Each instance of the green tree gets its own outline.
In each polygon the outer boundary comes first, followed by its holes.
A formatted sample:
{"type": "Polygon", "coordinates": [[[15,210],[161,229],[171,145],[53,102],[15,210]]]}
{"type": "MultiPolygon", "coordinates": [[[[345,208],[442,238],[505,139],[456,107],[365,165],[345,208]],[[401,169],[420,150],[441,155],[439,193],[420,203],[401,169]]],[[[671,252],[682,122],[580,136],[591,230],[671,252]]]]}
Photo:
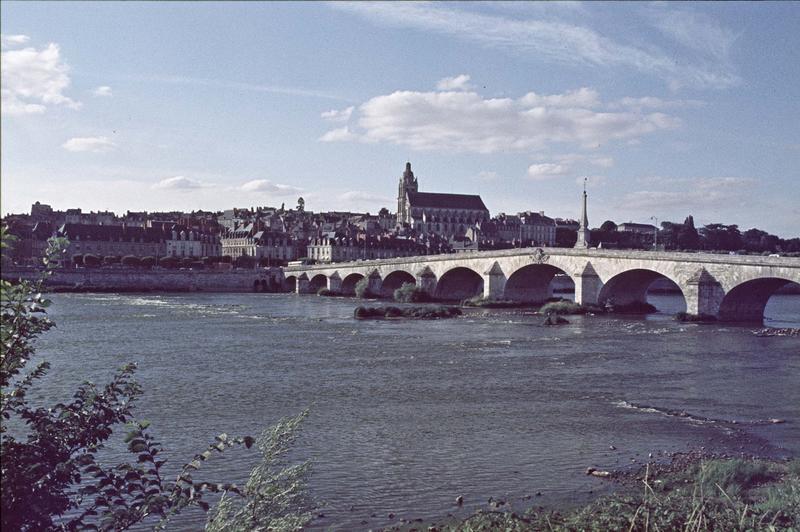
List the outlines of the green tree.
{"type": "MultiPolygon", "coordinates": [[[[192,475],[213,455],[239,444],[249,447],[255,442],[252,437],[235,438],[222,434],[205,450],[183,466],[175,481],[163,477],[162,447],[148,432],[149,423],[134,421],[133,407],[142,390],[133,378],[135,364],[123,366],[106,386],[99,387],[87,382],[79,387],[71,402],[47,408],[33,406],[27,400],[28,393],[49,368],[48,362],[40,362],[30,373],[22,374],[34,354],[34,340],[54,325],[45,314],[51,302],[41,295],[44,283],[68,244],[64,239],[52,239],[45,259],[43,276],[37,281],[12,283],[0,280],[0,309],[2,350],[0,356],[0,471],[2,477],[0,500],[0,529],[19,531],[50,530],[123,530],[152,516],[160,520],[160,525],[189,505],[208,510],[210,505],[202,498],[209,492],[240,496],[242,506],[259,513],[252,517],[263,523],[292,524],[299,528],[309,521],[309,509],[301,506],[308,463],[280,468],[277,461],[293,442],[296,428],[306,413],[293,420],[284,420],[261,445],[265,462],[256,471],[272,473],[243,490],[232,484],[196,482],[192,475]],[[97,460],[97,455],[119,424],[129,427],[125,442],[134,460],[109,466],[97,460]],[[271,479],[292,479],[290,487],[271,479]]],[[[216,523],[226,530],[242,529],[224,521],[219,508],[213,512],[216,523]]],[[[13,241],[3,226],[1,233],[3,250],[13,241]]]]}
{"type": "Polygon", "coordinates": [[[171,269],[177,268],[179,261],[178,257],[168,256],[158,258],[158,263],[160,267],[171,269]]]}
{"type": "Polygon", "coordinates": [[[98,267],[101,263],[101,259],[97,255],[89,254],[85,254],[83,257],[83,262],[84,266],[89,267],[98,267]]]}
{"type": "Polygon", "coordinates": [[[658,233],[658,244],[668,250],[672,250],[678,248],[678,235],[681,228],[681,224],[677,224],[673,222],[665,221],[661,223],[662,229],[658,233]]]}
{"type": "Polygon", "coordinates": [[[678,248],[686,250],[698,250],[700,243],[700,238],[694,223],[693,216],[689,215],[685,220],[682,226],[679,228],[677,236],[677,244],[678,248]]]}
{"type": "Polygon", "coordinates": [[[236,258],[234,262],[234,266],[239,268],[243,268],[250,269],[254,268],[256,264],[256,258],[248,255],[243,255],[236,258]]]}
{"type": "Polygon", "coordinates": [[[612,232],[617,231],[617,224],[610,220],[607,220],[603,222],[603,223],[600,227],[601,230],[605,232],[612,232]]]}
{"type": "Polygon", "coordinates": [[[138,257],[131,255],[127,255],[122,257],[121,261],[122,265],[128,267],[135,268],[140,267],[141,261],[138,257]]]}
{"type": "Polygon", "coordinates": [[[718,223],[706,225],[699,230],[702,240],[704,249],[711,250],[734,251],[742,248],[743,245],[741,235],[737,225],[726,225],[718,223]]]}

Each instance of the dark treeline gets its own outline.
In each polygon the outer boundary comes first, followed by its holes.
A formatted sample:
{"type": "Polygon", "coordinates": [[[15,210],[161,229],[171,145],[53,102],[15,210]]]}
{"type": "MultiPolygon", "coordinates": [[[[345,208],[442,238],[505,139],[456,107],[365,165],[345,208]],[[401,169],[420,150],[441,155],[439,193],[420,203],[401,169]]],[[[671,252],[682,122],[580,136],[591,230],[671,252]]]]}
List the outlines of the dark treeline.
{"type": "Polygon", "coordinates": [[[658,249],[673,250],[752,253],[770,254],[775,253],[800,253],[800,238],[783,239],[756,228],[741,231],[738,226],[715,223],[696,228],[692,216],[688,216],[683,223],[678,223],[666,221],[662,222],[660,230],[651,232],[618,231],[615,223],[609,220],[603,223],[600,228],[591,230],[591,244],[605,248],[630,249],[651,249],[657,238],[658,249]]]}

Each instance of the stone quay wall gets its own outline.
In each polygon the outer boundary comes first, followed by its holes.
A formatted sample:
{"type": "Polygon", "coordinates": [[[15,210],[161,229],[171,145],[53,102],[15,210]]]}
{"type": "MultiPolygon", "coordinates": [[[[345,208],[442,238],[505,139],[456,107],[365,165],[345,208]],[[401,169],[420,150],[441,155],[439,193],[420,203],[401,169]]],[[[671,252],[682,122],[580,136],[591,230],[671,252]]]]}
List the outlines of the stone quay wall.
{"type": "MultiPolygon", "coordinates": [[[[46,280],[46,288],[55,291],[81,291],[174,292],[204,291],[211,292],[239,292],[270,291],[273,287],[278,290],[283,283],[282,273],[279,269],[239,270],[224,271],[192,270],[179,271],[171,270],[101,269],[58,269],[46,280]]],[[[40,274],[34,269],[3,269],[2,279],[13,282],[20,280],[36,280],[40,274]]]]}

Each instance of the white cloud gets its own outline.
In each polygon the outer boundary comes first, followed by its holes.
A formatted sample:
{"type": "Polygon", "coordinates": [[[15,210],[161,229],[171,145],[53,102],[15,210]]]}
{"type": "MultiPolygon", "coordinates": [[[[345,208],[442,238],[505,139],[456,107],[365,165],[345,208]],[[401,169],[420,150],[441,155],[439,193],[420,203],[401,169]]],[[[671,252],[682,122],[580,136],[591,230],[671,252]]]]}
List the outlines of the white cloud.
{"type": "Polygon", "coordinates": [[[110,86],[97,86],[92,92],[93,96],[104,97],[112,97],[112,90],[110,86]]]}
{"type": "Polygon", "coordinates": [[[584,179],[586,180],[587,188],[592,188],[605,185],[607,181],[607,177],[602,175],[590,175],[586,176],[578,176],[575,181],[577,185],[582,186],[584,185],[584,179]]]}
{"type": "Polygon", "coordinates": [[[590,160],[589,162],[595,166],[606,168],[610,168],[614,166],[614,159],[611,157],[597,157],[590,160]]]}
{"type": "Polygon", "coordinates": [[[74,110],[82,105],[63,94],[70,84],[68,65],[62,61],[59,46],[53,42],[41,49],[27,48],[2,51],[2,113],[9,115],[40,114],[45,112],[49,105],[64,105],[74,110]]]}
{"type": "Polygon", "coordinates": [[[384,196],[378,195],[363,191],[349,191],[339,195],[339,199],[346,202],[357,203],[363,202],[384,203],[394,201],[384,196]]]}
{"type": "Polygon", "coordinates": [[[346,123],[350,118],[354,109],[353,105],[344,109],[340,110],[332,110],[324,112],[320,115],[324,119],[333,122],[337,122],[346,123]]]}
{"type": "Polygon", "coordinates": [[[594,108],[600,106],[599,96],[597,92],[588,88],[580,88],[580,89],[556,95],[538,95],[534,92],[529,92],[519,100],[523,105],[533,107],[543,106],[572,108],[576,107],[587,108],[594,108]]]}
{"type": "Polygon", "coordinates": [[[494,181],[500,179],[500,175],[495,171],[482,171],[477,174],[477,179],[484,181],[494,181]]]}
{"type": "Polygon", "coordinates": [[[668,178],[656,176],[644,179],[647,183],[670,187],[668,190],[645,190],[633,191],[624,195],[620,207],[633,210],[646,211],[679,207],[692,208],[715,208],[738,200],[742,200],[748,188],[755,184],[755,180],[750,178],[729,177],[668,178]]]}
{"type": "Polygon", "coordinates": [[[613,109],[626,108],[640,111],[644,109],[663,109],[678,108],[701,107],[706,103],[699,100],[683,99],[671,100],[666,100],[656,97],[647,96],[638,98],[626,97],[611,103],[609,107],[613,109]]]}
{"type": "Polygon", "coordinates": [[[568,153],[554,156],[554,159],[560,163],[569,165],[571,166],[579,163],[583,163],[604,168],[609,168],[614,166],[614,158],[607,156],[598,156],[588,157],[587,155],[575,153],[568,153]]]}
{"type": "Polygon", "coordinates": [[[72,152],[105,152],[113,149],[117,146],[111,140],[104,136],[98,137],[74,137],[65,142],[62,146],[65,149],[72,152]]]}
{"type": "Polygon", "coordinates": [[[358,140],[359,136],[351,131],[346,125],[345,127],[334,129],[327,132],[318,139],[320,142],[337,142],[358,140]]]}
{"type": "Polygon", "coordinates": [[[473,87],[469,84],[470,76],[465,74],[461,74],[454,77],[447,77],[438,81],[436,86],[438,90],[447,91],[470,90],[473,87]]]}
{"type": "MultiPolygon", "coordinates": [[[[665,80],[674,88],[683,86],[725,88],[736,84],[740,81],[729,62],[706,61],[695,46],[690,54],[677,58],[672,50],[660,50],[651,41],[634,44],[622,43],[601,34],[587,26],[559,20],[558,16],[550,17],[532,15],[521,20],[504,16],[471,12],[469,4],[457,5],[446,3],[387,2],[351,2],[332,4],[336,8],[357,14],[377,23],[397,27],[412,28],[475,42],[487,48],[504,50],[540,61],[547,61],[574,65],[579,68],[593,67],[599,69],[618,67],[636,70],[665,80]]],[[[683,33],[675,21],[664,25],[661,29],[679,42],[688,45],[692,38],[703,36],[697,31],[705,27],[689,17],[682,17],[693,26],[683,33]]],[[[726,34],[717,35],[700,41],[710,43],[715,56],[724,56],[726,34]]]]}
{"type": "Polygon", "coordinates": [[[154,189],[188,191],[207,187],[209,186],[198,181],[184,176],[177,176],[163,179],[151,187],[154,189]]]}
{"type": "Polygon", "coordinates": [[[530,165],[527,171],[528,177],[534,180],[543,180],[561,176],[569,172],[569,167],[565,165],[552,163],[539,163],[530,165]]]}
{"type": "Polygon", "coordinates": [[[345,127],[329,131],[318,140],[326,142],[346,141],[387,142],[406,146],[419,150],[442,150],[483,153],[524,151],[541,148],[551,143],[572,143],[593,148],[609,141],[634,138],[650,133],[679,126],[681,120],[662,113],[620,112],[603,112],[576,106],[580,103],[595,105],[598,99],[597,94],[587,88],[559,95],[537,96],[526,95],[519,99],[505,98],[485,98],[474,92],[428,92],[400,91],[372,98],[358,108],[358,131],[345,127]]]}
{"type": "Polygon", "coordinates": [[[239,189],[246,192],[262,192],[269,193],[273,195],[293,195],[302,192],[302,189],[288,185],[273,183],[271,181],[263,179],[259,179],[249,181],[240,186],[239,189]]]}
{"type": "Polygon", "coordinates": [[[20,45],[25,44],[30,40],[29,36],[25,35],[18,34],[14,35],[10,35],[2,34],[0,37],[0,41],[3,48],[8,47],[16,46],[20,45]]]}
{"type": "Polygon", "coordinates": [[[665,35],[686,48],[717,63],[730,64],[730,50],[737,37],[734,32],[722,26],[706,15],[682,9],[661,9],[657,8],[651,11],[651,23],[665,35]]]}
{"type": "Polygon", "coordinates": [[[235,81],[179,76],[137,76],[130,79],[150,82],[216,88],[225,91],[245,91],[293,96],[299,96],[344,101],[348,101],[337,95],[321,91],[292,87],[247,83],[235,81]]]}

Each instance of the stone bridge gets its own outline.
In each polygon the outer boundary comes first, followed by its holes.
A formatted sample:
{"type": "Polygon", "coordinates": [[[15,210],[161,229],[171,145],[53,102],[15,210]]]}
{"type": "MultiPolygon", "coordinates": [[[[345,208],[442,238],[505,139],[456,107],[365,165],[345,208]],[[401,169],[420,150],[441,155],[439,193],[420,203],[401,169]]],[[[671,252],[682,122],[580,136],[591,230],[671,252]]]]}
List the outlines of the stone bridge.
{"type": "Polygon", "coordinates": [[[524,248],[519,249],[300,266],[284,267],[285,289],[299,293],[316,293],[321,287],[346,295],[354,295],[356,282],[366,278],[370,292],[387,297],[405,283],[413,283],[437,299],[458,300],[480,295],[488,299],[527,302],[541,302],[552,296],[552,280],[557,275],[574,283],[575,301],[582,304],[605,304],[609,302],[619,305],[645,301],[648,288],[656,279],[667,278],[682,291],[688,314],[709,315],[725,321],[761,321],[767,301],[773,293],[788,283],[800,283],[800,259],[796,258],[640,251],[560,248],[524,248]]]}

